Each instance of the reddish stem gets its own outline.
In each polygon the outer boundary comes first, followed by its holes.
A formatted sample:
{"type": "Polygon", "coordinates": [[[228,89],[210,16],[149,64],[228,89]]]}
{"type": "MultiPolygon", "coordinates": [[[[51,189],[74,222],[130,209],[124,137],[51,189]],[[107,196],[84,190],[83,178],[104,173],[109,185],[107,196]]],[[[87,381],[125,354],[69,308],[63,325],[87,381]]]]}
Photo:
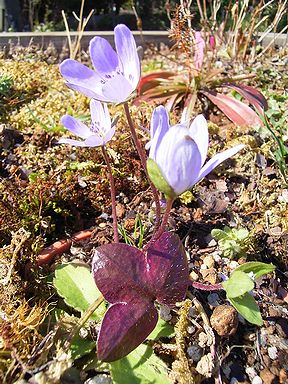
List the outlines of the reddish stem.
{"type": "Polygon", "coordinates": [[[223,287],[221,283],[216,284],[212,284],[210,285],[197,282],[193,282],[189,281],[189,286],[190,284],[193,288],[206,291],[210,291],[223,290],[223,287]]]}
{"type": "Polygon", "coordinates": [[[174,199],[167,199],[166,203],[166,207],[165,212],[163,216],[161,224],[157,232],[153,238],[157,239],[158,238],[160,237],[165,230],[169,219],[171,208],[172,210],[172,204],[173,206],[174,199]]]}
{"type": "Polygon", "coordinates": [[[155,234],[153,236],[149,242],[148,242],[144,248],[144,250],[152,246],[155,241],[162,235],[166,228],[170,214],[171,209],[174,201],[174,199],[168,199],[166,203],[166,207],[165,212],[163,216],[161,224],[159,228],[155,234]]]}
{"type": "Polygon", "coordinates": [[[103,156],[105,160],[107,166],[108,176],[110,183],[111,199],[112,211],[113,225],[114,237],[114,241],[115,243],[119,243],[119,237],[117,220],[116,205],[116,197],[114,178],[112,173],[112,169],[110,163],[109,157],[106,150],[104,146],[101,147],[103,156]]]}
{"type": "Polygon", "coordinates": [[[147,171],[146,160],[147,162],[147,157],[137,136],[136,130],[130,114],[129,108],[127,103],[124,103],[124,108],[129,126],[130,127],[131,135],[141,161],[141,163],[152,191],[153,196],[155,203],[155,214],[156,216],[154,230],[154,234],[158,229],[160,224],[161,210],[160,206],[159,195],[156,188],[150,179],[147,171]]]}

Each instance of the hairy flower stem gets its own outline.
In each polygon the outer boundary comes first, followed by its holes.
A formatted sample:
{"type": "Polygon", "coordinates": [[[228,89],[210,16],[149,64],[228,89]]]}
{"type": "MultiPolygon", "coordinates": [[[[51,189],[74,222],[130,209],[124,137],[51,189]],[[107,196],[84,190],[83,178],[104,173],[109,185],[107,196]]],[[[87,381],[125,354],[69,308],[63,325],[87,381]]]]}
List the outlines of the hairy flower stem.
{"type": "Polygon", "coordinates": [[[147,248],[153,244],[162,234],[165,230],[167,225],[170,214],[171,209],[174,201],[174,199],[167,199],[165,212],[163,216],[161,224],[158,230],[153,236],[145,248],[147,248]]]}
{"type": "Polygon", "coordinates": [[[116,204],[116,197],[114,178],[112,173],[112,169],[110,163],[109,157],[106,150],[104,146],[102,146],[102,153],[105,160],[107,166],[108,176],[110,184],[111,197],[112,213],[113,223],[114,241],[115,243],[119,243],[119,236],[117,223],[116,204]]]}
{"type": "Polygon", "coordinates": [[[160,224],[161,210],[160,206],[159,195],[156,188],[150,179],[147,170],[146,161],[147,159],[145,151],[144,151],[140,142],[137,136],[135,127],[130,114],[129,108],[127,103],[128,102],[124,103],[124,108],[133,141],[136,148],[141,161],[141,163],[152,191],[153,196],[155,203],[155,212],[156,216],[154,230],[154,235],[158,229],[160,224]]]}

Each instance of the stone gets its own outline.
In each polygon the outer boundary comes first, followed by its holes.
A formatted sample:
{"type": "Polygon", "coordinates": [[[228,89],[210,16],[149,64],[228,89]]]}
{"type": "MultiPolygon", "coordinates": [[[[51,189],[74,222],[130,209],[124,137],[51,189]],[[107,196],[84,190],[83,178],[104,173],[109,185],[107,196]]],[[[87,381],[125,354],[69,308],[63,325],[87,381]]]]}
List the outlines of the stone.
{"type": "Polygon", "coordinates": [[[221,304],[221,300],[218,294],[214,292],[212,293],[210,293],[207,298],[208,303],[213,307],[216,307],[220,305],[221,304]]]}
{"type": "Polygon", "coordinates": [[[208,337],[206,333],[204,332],[200,332],[200,334],[198,336],[198,343],[201,348],[203,348],[207,345],[208,341],[208,337]]]}
{"type": "Polygon", "coordinates": [[[199,373],[203,376],[207,378],[210,378],[212,375],[214,367],[213,358],[210,352],[208,354],[203,356],[199,362],[197,363],[196,370],[199,373]]]}
{"type": "Polygon", "coordinates": [[[189,357],[189,358],[193,360],[193,362],[199,362],[203,354],[203,350],[199,345],[195,344],[187,348],[187,353],[189,357]]]}
{"type": "Polygon", "coordinates": [[[125,216],[126,209],[125,208],[124,204],[118,203],[117,202],[116,209],[116,216],[121,219],[125,216]]]}
{"type": "Polygon", "coordinates": [[[268,347],[267,352],[268,350],[268,354],[270,358],[270,359],[275,360],[276,360],[278,356],[278,352],[277,348],[273,346],[274,347],[268,347]]]}
{"type": "Polygon", "coordinates": [[[210,320],[212,328],[217,332],[219,336],[228,337],[235,334],[237,330],[238,324],[238,315],[236,310],[231,306],[224,304],[225,305],[220,305],[215,308],[211,316],[210,320]]]}
{"type": "Polygon", "coordinates": [[[209,282],[211,284],[215,284],[217,280],[217,274],[214,268],[210,268],[206,269],[201,269],[200,272],[205,282],[209,282]]]}
{"type": "Polygon", "coordinates": [[[130,231],[132,231],[135,227],[135,218],[129,218],[125,220],[124,223],[124,229],[130,231]]]}
{"type": "Polygon", "coordinates": [[[194,271],[193,270],[190,274],[190,279],[193,281],[197,281],[199,278],[198,274],[194,271]]]}
{"type": "Polygon", "coordinates": [[[203,263],[209,268],[213,268],[215,264],[215,261],[213,257],[209,255],[210,256],[206,256],[203,260],[203,263]]]}
{"type": "Polygon", "coordinates": [[[265,368],[260,373],[260,378],[262,379],[263,383],[264,384],[273,384],[276,378],[276,377],[269,369],[265,368]]]}
{"type": "Polygon", "coordinates": [[[258,376],[255,376],[251,382],[251,384],[262,384],[263,382],[261,378],[259,377],[261,376],[256,375],[258,376]]]}
{"type": "Polygon", "coordinates": [[[282,368],[279,373],[279,383],[282,384],[287,384],[288,382],[288,371],[283,368],[282,368]]]}

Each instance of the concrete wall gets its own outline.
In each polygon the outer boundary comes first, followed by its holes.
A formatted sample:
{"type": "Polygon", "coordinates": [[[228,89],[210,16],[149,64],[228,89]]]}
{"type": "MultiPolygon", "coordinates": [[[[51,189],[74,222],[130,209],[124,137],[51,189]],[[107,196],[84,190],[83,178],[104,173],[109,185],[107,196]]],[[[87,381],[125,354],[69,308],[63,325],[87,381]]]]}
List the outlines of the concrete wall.
{"type": "MultiPolygon", "coordinates": [[[[51,41],[59,52],[66,43],[67,46],[67,36],[66,32],[43,32],[39,33],[33,32],[4,32],[0,34],[0,47],[4,48],[5,47],[12,43],[14,45],[18,44],[23,46],[27,46],[32,43],[39,44],[41,48],[46,48],[51,41]]],[[[168,32],[164,31],[144,31],[142,36],[138,31],[133,32],[137,45],[143,45],[143,39],[146,44],[152,43],[157,44],[163,43],[171,46],[171,42],[168,37],[168,32]]],[[[112,31],[106,31],[102,32],[96,31],[92,32],[84,32],[81,44],[82,49],[87,49],[90,39],[95,36],[101,36],[105,38],[113,45],[114,39],[114,35],[112,31]]],[[[282,34],[277,36],[273,45],[284,46],[288,46],[288,34],[282,34]]],[[[275,36],[273,33],[270,33],[263,39],[262,44],[264,47],[272,41],[275,36]]],[[[75,37],[77,33],[72,31],[71,38],[75,37]]]]}

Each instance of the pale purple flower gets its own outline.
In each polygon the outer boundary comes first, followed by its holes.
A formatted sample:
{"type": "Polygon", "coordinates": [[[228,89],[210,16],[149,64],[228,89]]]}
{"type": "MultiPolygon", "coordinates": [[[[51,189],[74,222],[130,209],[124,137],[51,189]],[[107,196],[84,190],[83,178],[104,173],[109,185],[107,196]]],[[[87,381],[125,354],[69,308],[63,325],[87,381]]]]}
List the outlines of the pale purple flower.
{"type": "Polygon", "coordinates": [[[111,120],[107,104],[102,105],[100,102],[92,99],[90,102],[91,124],[89,127],[79,120],[69,115],[64,115],[61,119],[61,123],[72,133],[84,140],[77,140],[66,138],[62,138],[57,142],[60,144],[69,144],[74,146],[89,147],[93,147],[102,146],[106,144],[113,136],[115,132],[115,126],[116,122],[111,123],[111,120]]]}
{"type": "Polygon", "coordinates": [[[122,24],[118,24],[114,30],[114,34],[116,53],[107,40],[99,36],[95,37],[90,41],[89,48],[90,55],[94,70],[91,69],[75,60],[69,59],[63,61],[60,66],[60,72],[65,79],[68,86],[73,89],[80,92],[89,97],[105,102],[119,103],[125,101],[136,88],[140,78],[140,64],[137,52],[135,40],[129,28],[122,24]]]}
{"type": "Polygon", "coordinates": [[[199,181],[225,160],[232,156],[242,149],[246,145],[241,144],[217,154],[204,164],[207,156],[208,146],[208,127],[207,122],[203,115],[198,115],[189,127],[187,123],[182,122],[174,126],[170,126],[167,110],[163,106],[159,106],[154,111],[152,116],[150,133],[151,137],[151,141],[146,145],[146,149],[150,148],[149,156],[158,166],[162,175],[175,194],[177,196],[190,189],[199,181]]]}

